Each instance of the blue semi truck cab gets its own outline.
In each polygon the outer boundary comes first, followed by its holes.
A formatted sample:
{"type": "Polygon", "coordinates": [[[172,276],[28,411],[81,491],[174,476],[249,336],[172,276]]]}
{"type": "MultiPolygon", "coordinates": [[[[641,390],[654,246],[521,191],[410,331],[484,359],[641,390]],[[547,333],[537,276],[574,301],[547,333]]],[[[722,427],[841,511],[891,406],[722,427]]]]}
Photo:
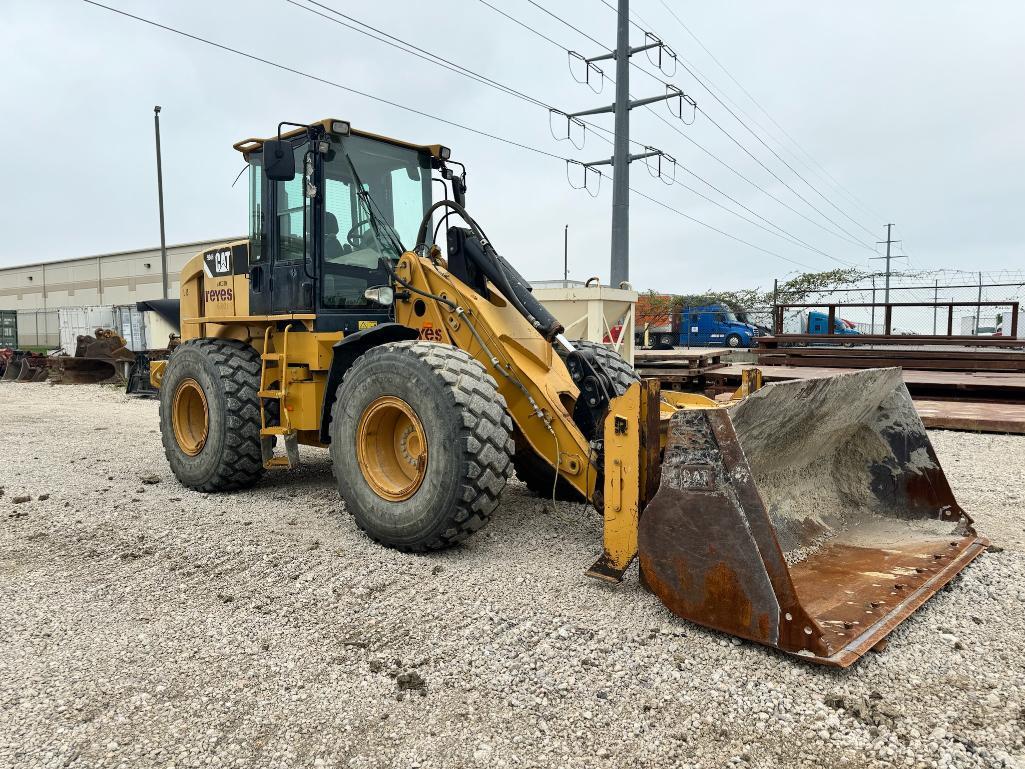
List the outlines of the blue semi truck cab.
{"type": "MultiPolygon", "coordinates": [[[[807,327],[804,333],[818,335],[827,335],[829,326],[828,318],[828,314],[818,311],[812,311],[807,314],[807,327]]],[[[833,335],[849,335],[853,336],[860,335],[860,332],[853,328],[840,318],[834,317],[833,335]]]]}
{"type": "Polygon", "coordinates": [[[684,308],[679,313],[678,320],[679,344],[683,346],[721,346],[734,348],[751,347],[754,338],[761,335],[759,328],[752,324],[740,321],[729,307],[719,304],[684,308]]]}

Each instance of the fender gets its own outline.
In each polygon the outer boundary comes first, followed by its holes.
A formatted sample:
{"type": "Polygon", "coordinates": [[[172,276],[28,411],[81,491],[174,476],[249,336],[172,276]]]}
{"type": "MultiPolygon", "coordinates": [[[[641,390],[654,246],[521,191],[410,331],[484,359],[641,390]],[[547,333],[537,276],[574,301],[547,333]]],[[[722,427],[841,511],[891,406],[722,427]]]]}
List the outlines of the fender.
{"type": "Polygon", "coordinates": [[[338,388],[345,374],[358,358],[370,349],[386,343],[418,339],[418,329],[413,329],[398,323],[391,322],[378,325],[346,336],[333,346],[333,357],[325,389],[321,420],[320,437],[321,442],[326,444],[330,442],[329,430],[332,410],[338,388]]]}

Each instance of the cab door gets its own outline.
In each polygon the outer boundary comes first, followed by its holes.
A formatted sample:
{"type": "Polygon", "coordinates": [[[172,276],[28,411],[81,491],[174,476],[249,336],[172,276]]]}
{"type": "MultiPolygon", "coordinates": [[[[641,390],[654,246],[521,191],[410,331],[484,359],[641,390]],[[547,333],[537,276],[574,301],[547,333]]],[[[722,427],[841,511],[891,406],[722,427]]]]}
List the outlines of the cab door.
{"type": "Polygon", "coordinates": [[[314,282],[313,265],[315,264],[317,239],[314,230],[314,205],[316,198],[308,198],[305,193],[309,182],[315,189],[314,154],[308,152],[309,142],[303,137],[294,147],[296,175],[292,180],[273,183],[273,208],[274,214],[270,236],[275,244],[270,285],[270,309],[272,314],[311,313],[314,309],[314,282]]]}
{"type": "Polygon", "coordinates": [[[313,266],[316,262],[315,199],[306,197],[307,173],[316,156],[307,152],[309,145],[306,137],[298,137],[293,144],[296,173],[293,179],[286,181],[270,181],[257,158],[251,168],[251,209],[250,311],[253,315],[310,313],[314,312],[315,280],[313,266]]]}

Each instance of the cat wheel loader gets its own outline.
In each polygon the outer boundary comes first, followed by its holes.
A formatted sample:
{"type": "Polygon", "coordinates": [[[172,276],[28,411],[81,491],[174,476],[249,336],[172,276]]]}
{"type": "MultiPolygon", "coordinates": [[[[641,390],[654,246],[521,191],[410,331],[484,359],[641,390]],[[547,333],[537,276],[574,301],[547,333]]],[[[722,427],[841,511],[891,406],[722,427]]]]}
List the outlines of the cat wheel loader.
{"type": "Polygon", "coordinates": [[[151,367],[152,384],[160,390],[160,426],[167,459],[181,484],[208,493],[252,487],[266,470],[298,466],[300,445],[329,449],[340,497],[359,528],[382,545],[421,553],[457,544],[488,524],[513,473],[538,495],[592,505],[604,518],[602,551],[586,574],[616,584],[637,559],[641,580],[674,615],[823,664],[845,667],[858,659],[983,551],[987,544],[958,505],[897,369],[867,370],[832,378],[765,385],[753,374],[730,403],[660,390],[656,381],[642,381],[616,352],[594,343],[571,340],[465,208],[466,172],[445,146],[413,144],[357,130],[342,120],[281,124],[273,137],[236,143],[249,167],[250,231],[248,239],[207,250],[187,262],[180,279],[182,345],[151,367]],[[435,242],[445,226],[444,249],[435,242]]]}

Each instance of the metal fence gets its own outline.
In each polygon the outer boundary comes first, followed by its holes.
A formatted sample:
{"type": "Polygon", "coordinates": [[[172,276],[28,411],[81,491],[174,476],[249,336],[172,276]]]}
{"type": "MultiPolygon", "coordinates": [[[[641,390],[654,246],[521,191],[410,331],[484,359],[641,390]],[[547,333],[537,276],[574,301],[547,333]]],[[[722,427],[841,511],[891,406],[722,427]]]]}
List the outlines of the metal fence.
{"type": "Polygon", "coordinates": [[[795,330],[803,314],[811,310],[827,313],[832,305],[837,318],[862,334],[895,336],[982,337],[1001,335],[1005,337],[1023,336],[1025,323],[1016,323],[1016,309],[1025,299],[1025,282],[910,281],[891,284],[888,292],[881,278],[875,278],[862,285],[819,292],[811,296],[793,300],[781,291],[777,298],[777,307],[786,307],[781,323],[776,310],[773,326],[781,325],[783,333],[801,333],[795,330]]]}

